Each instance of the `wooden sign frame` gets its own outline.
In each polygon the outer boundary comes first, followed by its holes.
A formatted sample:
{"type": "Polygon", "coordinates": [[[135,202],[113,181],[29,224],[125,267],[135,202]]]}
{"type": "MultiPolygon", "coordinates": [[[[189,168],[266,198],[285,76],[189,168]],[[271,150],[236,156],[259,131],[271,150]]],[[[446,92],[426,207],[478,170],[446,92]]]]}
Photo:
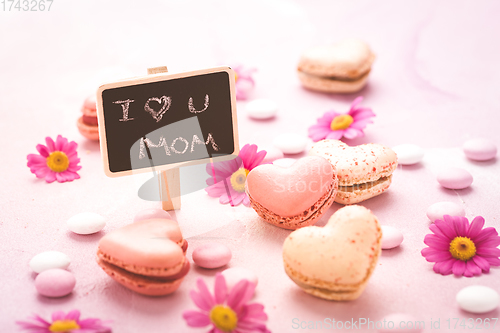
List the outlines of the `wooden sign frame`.
{"type": "Polygon", "coordinates": [[[154,74],[128,79],[106,84],[100,86],[97,92],[97,110],[101,151],[104,170],[105,174],[109,177],[120,177],[140,173],[162,171],[196,164],[211,163],[215,160],[219,161],[233,158],[239,154],[239,142],[238,135],[235,84],[235,79],[229,79],[229,83],[231,100],[231,109],[233,129],[233,153],[212,158],[207,158],[181,162],[137,169],[115,172],[110,171],[108,152],[102,94],[105,90],[110,89],[144,84],[170,80],[220,72],[227,72],[230,78],[234,78],[236,73],[229,67],[219,67],[181,73],[169,74],[164,73],[166,67],[151,68],[149,72],[154,74]]]}

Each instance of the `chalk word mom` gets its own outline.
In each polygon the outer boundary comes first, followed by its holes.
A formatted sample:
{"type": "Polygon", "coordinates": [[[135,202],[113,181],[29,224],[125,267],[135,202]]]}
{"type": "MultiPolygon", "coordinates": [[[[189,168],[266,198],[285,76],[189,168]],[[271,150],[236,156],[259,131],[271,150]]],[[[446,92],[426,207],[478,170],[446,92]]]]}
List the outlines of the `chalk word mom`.
{"type": "MultiPolygon", "coordinates": [[[[163,115],[168,111],[172,103],[172,98],[169,96],[161,96],[160,98],[156,97],[152,97],[147,100],[144,106],[144,110],[148,113],[158,122],[162,119],[163,115]],[[152,100],[160,105],[160,109],[156,111],[150,107],[150,103],[152,100]]],[[[129,99],[125,100],[119,100],[112,103],[121,105],[122,109],[122,118],[118,120],[124,122],[130,121],[135,119],[133,118],[129,118],[129,107],[131,103],[135,102],[134,100],[129,99]]],[[[197,114],[206,111],[209,106],[209,95],[206,93],[204,101],[204,108],[200,110],[196,110],[194,106],[192,97],[189,98],[188,103],[188,110],[192,113],[197,114]]]]}
{"type": "Polygon", "coordinates": [[[211,133],[209,133],[205,142],[203,142],[196,134],[194,134],[190,145],[189,141],[182,137],[178,137],[173,140],[170,146],[168,144],[165,138],[161,136],[157,145],[148,138],[140,138],[139,160],[147,157],[146,150],[146,145],[148,149],[149,147],[158,148],[163,147],[165,151],[166,155],[171,156],[171,152],[178,154],[184,154],[190,146],[190,152],[193,153],[195,146],[199,144],[203,145],[207,145],[211,142],[212,148],[216,151],[220,150],[218,146],[215,142],[211,133]],[[179,141],[179,145],[184,145],[184,148],[180,150],[175,147],[175,146],[179,141]]]}

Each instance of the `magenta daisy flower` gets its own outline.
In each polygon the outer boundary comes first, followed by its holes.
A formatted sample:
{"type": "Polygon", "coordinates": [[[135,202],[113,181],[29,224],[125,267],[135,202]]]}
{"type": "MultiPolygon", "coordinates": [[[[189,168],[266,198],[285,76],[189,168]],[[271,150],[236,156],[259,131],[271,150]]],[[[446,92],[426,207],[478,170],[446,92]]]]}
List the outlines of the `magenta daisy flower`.
{"type": "Polygon", "coordinates": [[[326,112],[322,117],[317,119],[317,124],[311,126],[308,130],[309,137],[315,142],[325,139],[334,139],[338,140],[344,137],[348,139],[364,136],[363,129],[370,123],[374,123],[371,118],[375,116],[375,113],[369,108],[357,107],[362,102],[363,97],[359,96],[353,101],[350,110],[346,113],[338,113],[334,110],[326,112]]]}
{"type": "Polygon", "coordinates": [[[27,165],[32,173],[36,175],[37,178],[45,178],[46,182],[51,183],[55,181],[61,182],[72,181],[81,177],[76,172],[82,168],[78,164],[80,161],[76,149],[78,145],[75,141],[68,142],[68,140],[60,135],[58,135],[55,142],[49,137],[45,138],[47,146],[41,144],[37,144],[36,148],[40,154],[30,154],[26,157],[28,161],[27,165]]]}
{"type": "Polygon", "coordinates": [[[206,171],[211,177],[206,180],[208,187],[205,189],[209,196],[214,197],[219,197],[219,203],[224,204],[230,203],[232,207],[242,203],[247,206],[251,205],[249,199],[245,192],[245,184],[247,175],[252,169],[261,164],[266,154],[264,150],[257,152],[258,146],[246,144],[240,151],[238,157],[232,160],[213,163],[206,166],[206,171]]]}
{"type": "Polygon", "coordinates": [[[437,273],[444,275],[448,275],[452,273],[457,276],[463,275],[467,277],[478,276],[485,272],[489,272],[490,266],[500,266],[500,249],[496,247],[500,244],[500,238],[495,228],[491,227],[482,229],[485,221],[483,217],[477,216],[471,223],[464,217],[444,215],[444,220],[438,220],[428,228],[435,234],[429,234],[425,236],[424,243],[429,246],[420,252],[429,262],[435,262],[433,269],[437,273]]]}
{"type": "Polygon", "coordinates": [[[80,311],[74,310],[66,314],[61,311],[53,312],[51,321],[47,321],[37,315],[30,318],[32,322],[24,321],[17,321],[16,323],[24,330],[34,333],[51,333],[55,332],[76,333],[78,332],[83,333],[106,333],[111,332],[111,328],[105,325],[106,323],[99,319],[95,318],[80,319],[80,311]]]}
{"type": "Polygon", "coordinates": [[[235,78],[236,98],[239,100],[246,100],[250,92],[254,89],[255,83],[252,76],[256,69],[252,68],[247,68],[241,65],[239,65],[232,68],[235,72],[235,78]]]}
{"type": "Polygon", "coordinates": [[[202,279],[197,280],[198,291],[192,290],[190,293],[191,298],[201,311],[192,310],[183,312],[183,317],[186,321],[188,326],[195,327],[205,327],[211,325],[210,333],[270,333],[264,323],[267,319],[263,305],[258,303],[247,303],[253,296],[256,285],[246,280],[242,280],[235,285],[229,292],[223,275],[218,273],[215,278],[214,295],[211,294],[206,285],[202,279]]]}

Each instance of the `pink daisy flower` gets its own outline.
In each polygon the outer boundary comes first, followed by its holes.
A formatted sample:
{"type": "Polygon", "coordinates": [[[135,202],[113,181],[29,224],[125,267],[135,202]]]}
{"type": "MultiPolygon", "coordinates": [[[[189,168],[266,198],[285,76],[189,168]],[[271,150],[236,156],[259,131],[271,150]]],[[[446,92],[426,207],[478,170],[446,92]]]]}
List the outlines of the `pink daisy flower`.
{"type": "Polygon", "coordinates": [[[478,216],[469,224],[468,218],[463,217],[444,215],[444,220],[438,220],[428,228],[435,234],[429,234],[425,236],[424,243],[429,246],[420,252],[428,262],[435,262],[433,267],[434,271],[443,275],[448,275],[452,273],[457,276],[464,276],[469,277],[482,275],[482,272],[488,273],[491,266],[500,266],[500,249],[496,247],[500,244],[500,238],[495,228],[491,227],[482,229],[485,221],[483,217],[478,216]]]}
{"type": "Polygon", "coordinates": [[[344,137],[348,139],[364,136],[363,129],[370,123],[374,123],[371,118],[375,116],[375,113],[369,108],[357,107],[362,102],[363,97],[359,96],[353,101],[350,110],[346,113],[338,113],[334,110],[326,112],[322,117],[317,119],[317,124],[311,126],[308,130],[309,137],[315,142],[325,139],[334,139],[338,140],[344,137]]]}
{"type": "Polygon", "coordinates": [[[211,177],[206,180],[208,187],[205,189],[209,196],[214,197],[219,197],[219,202],[222,204],[230,203],[232,207],[242,203],[247,206],[251,205],[249,199],[245,192],[245,184],[247,175],[252,169],[261,164],[266,154],[264,150],[257,152],[258,146],[246,144],[240,151],[238,157],[232,160],[213,163],[206,166],[206,171],[211,177]]]}
{"type": "Polygon", "coordinates": [[[232,68],[235,72],[236,77],[235,78],[236,98],[239,100],[246,100],[250,92],[254,89],[255,83],[252,76],[256,69],[252,68],[247,68],[241,65],[239,65],[232,68]]]}
{"type": "Polygon", "coordinates": [[[247,303],[253,296],[255,288],[254,284],[246,280],[242,280],[235,285],[229,292],[223,275],[219,273],[215,276],[214,297],[210,292],[202,279],[197,280],[198,291],[192,290],[190,293],[191,298],[201,311],[192,310],[183,312],[183,317],[186,321],[188,326],[195,327],[204,327],[211,325],[210,333],[270,333],[264,323],[267,319],[263,305],[258,303],[247,303]]]}
{"type": "Polygon", "coordinates": [[[40,154],[30,154],[26,157],[28,161],[27,165],[32,173],[36,175],[37,178],[45,178],[46,182],[51,183],[55,181],[61,182],[72,181],[81,177],[76,172],[82,168],[78,164],[80,161],[76,149],[78,145],[75,141],[68,142],[68,140],[60,135],[58,135],[55,142],[49,137],[45,138],[47,146],[41,144],[37,144],[36,148],[40,154]]]}
{"type": "Polygon", "coordinates": [[[17,321],[16,323],[24,330],[34,333],[51,333],[55,332],[76,333],[107,333],[111,332],[111,328],[106,326],[102,320],[95,318],[80,319],[80,311],[74,310],[66,314],[61,311],[53,312],[51,321],[46,321],[38,315],[31,317],[32,322],[24,321],[17,321]]]}

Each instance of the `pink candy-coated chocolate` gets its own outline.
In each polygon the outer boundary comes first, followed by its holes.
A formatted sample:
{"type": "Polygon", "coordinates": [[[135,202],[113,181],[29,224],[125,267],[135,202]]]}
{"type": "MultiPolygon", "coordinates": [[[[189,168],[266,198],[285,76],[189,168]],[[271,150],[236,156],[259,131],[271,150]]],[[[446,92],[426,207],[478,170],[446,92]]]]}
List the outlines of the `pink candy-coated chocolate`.
{"type": "Polygon", "coordinates": [[[228,264],[231,259],[232,255],[231,251],[226,245],[219,243],[212,242],[201,245],[194,249],[192,256],[193,256],[193,260],[198,266],[209,269],[218,268],[228,264]]]}
{"type": "Polygon", "coordinates": [[[473,178],[471,174],[466,170],[461,168],[452,167],[441,171],[437,176],[437,180],[440,185],[448,189],[463,189],[468,187],[473,183],[473,178]]]}
{"type": "Polygon", "coordinates": [[[166,211],[162,209],[158,209],[152,208],[150,209],[146,209],[139,212],[134,216],[134,222],[151,219],[171,219],[171,215],[166,211]]]}
{"type": "Polygon", "coordinates": [[[490,140],[482,138],[473,139],[469,140],[464,143],[463,148],[465,154],[469,159],[473,160],[482,161],[486,161],[495,158],[497,153],[497,148],[494,142],[490,140]]]}
{"type": "Polygon", "coordinates": [[[35,286],[39,294],[48,297],[62,297],[70,294],[73,290],[76,284],[76,280],[73,274],[67,270],[59,269],[50,269],[41,273],[36,277],[35,282],[35,286]]]}

